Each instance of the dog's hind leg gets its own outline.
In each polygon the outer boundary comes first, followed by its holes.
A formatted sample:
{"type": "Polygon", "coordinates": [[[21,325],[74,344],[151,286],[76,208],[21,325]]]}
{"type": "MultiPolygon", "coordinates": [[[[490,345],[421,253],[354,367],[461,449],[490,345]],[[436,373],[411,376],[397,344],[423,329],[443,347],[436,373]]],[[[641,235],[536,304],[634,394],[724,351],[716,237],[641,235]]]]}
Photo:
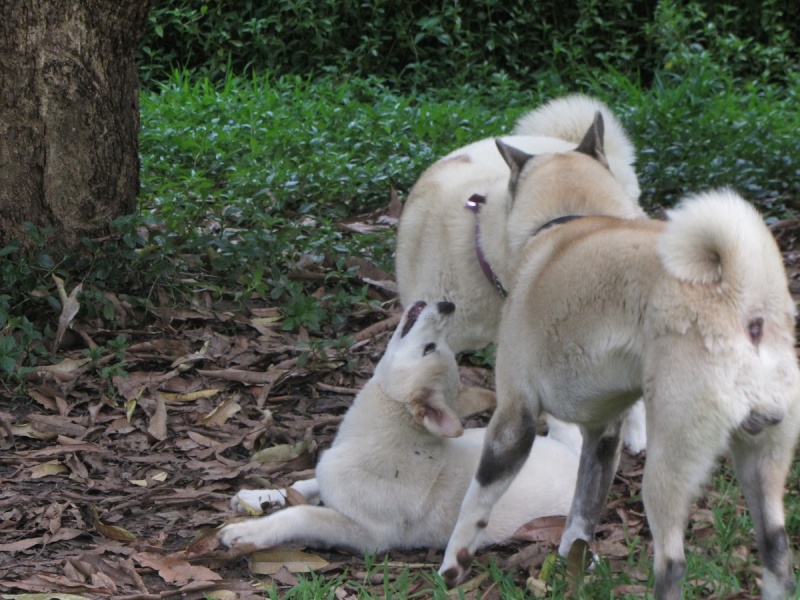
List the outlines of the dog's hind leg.
{"type": "Polygon", "coordinates": [[[770,428],[758,437],[735,437],[731,446],[735,470],[744,494],[754,525],[759,551],[763,565],[762,586],[762,599],[775,600],[793,596],[796,584],[792,568],[788,539],[786,533],[783,500],[786,479],[793,455],[793,443],[789,436],[776,440],[784,432],[770,428]]]}
{"type": "Polygon", "coordinates": [[[385,545],[379,543],[374,532],[364,525],[354,521],[332,508],[305,505],[287,508],[265,517],[241,521],[224,526],[217,534],[219,539],[227,546],[250,546],[254,548],[266,548],[291,543],[298,543],[320,548],[344,548],[361,553],[385,549],[385,545]]]}
{"type": "Polygon", "coordinates": [[[558,551],[560,555],[567,556],[572,545],[578,538],[590,542],[594,539],[595,530],[619,462],[621,443],[621,418],[607,427],[590,429],[582,426],[583,440],[578,472],[576,490],[558,551]]]}
{"type": "MultiPolygon", "coordinates": [[[[486,431],[482,454],[477,472],[470,485],[463,501],[457,522],[446,549],[440,573],[448,586],[452,587],[463,581],[478,545],[479,532],[487,526],[492,508],[509,486],[529,455],[536,434],[536,417],[525,404],[525,398],[516,398],[499,407],[492,417],[486,431]]],[[[547,485],[547,481],[540,484],[547,485]]]]}
{"type": "MultiPolygon", "coordinates": [[[[684,549],[684,533],[691,504],[716,463],[716,458],[725,445],[728,431],[705,424],[699,418],[692,420],[671,415],[673,419],[659,418],[657,403],[648,404],[648,446],[643,479],[643,500],[654,543],[655,596],[657,600],[679,600],[681,596],[681,585],[686,569],[684,549]]],[[[664,397],[661,402],[666,404],[669,399],[664,397]]]]}

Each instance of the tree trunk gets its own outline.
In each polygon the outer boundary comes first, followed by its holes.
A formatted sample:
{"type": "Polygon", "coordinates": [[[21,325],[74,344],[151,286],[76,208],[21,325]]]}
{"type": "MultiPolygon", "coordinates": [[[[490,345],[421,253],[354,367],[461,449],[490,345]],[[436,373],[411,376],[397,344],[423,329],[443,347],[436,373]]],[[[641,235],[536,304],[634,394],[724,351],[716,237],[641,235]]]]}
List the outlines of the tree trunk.
{"type": "Polygon", "coordinates": [[[138,133],[139,125],[138,81],[134,58],[153,0],[0,0],[0,249],[15,239],[23,240],[24,223],[30,222],[39,227],[55,227],[51,245],[65,249],[74,248],[81,237],[105,236],[114,217],[134,212],[139,183],[138,133]]]}

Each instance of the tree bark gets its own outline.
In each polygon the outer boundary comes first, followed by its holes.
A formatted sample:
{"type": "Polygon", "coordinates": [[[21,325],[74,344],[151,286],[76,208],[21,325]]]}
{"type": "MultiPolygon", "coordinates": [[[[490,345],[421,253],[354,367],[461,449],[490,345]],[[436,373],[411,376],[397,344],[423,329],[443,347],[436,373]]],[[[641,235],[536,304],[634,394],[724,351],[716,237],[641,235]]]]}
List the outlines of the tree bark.
{"type": "Polygon", "coordinates": [[[106,235],[113,218],[134,212],[139,183],[138,133],[139,127],[138,81],[134,58],[153,0],[0,0],[0,249],[17,238],[27,245],[23,237],[24,223],[30,222],[39,227],[54,227],[56,232],[48,241],[63,249],[76,248],[80,238],[106,235]]]}

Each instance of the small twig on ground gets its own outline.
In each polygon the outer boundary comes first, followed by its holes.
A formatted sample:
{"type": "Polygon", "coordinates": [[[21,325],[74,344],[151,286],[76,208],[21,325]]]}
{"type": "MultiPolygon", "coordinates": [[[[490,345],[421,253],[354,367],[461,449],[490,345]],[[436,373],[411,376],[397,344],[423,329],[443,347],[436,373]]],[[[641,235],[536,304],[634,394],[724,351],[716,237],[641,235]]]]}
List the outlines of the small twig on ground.
{"type": "Polygon", "coordinates": [[[371,325],[354,334],[352,337],[356,342],[367,340],[375,337],[380,334],[392,329],[397,326],[403,314],[397,314],[371,325]]]}

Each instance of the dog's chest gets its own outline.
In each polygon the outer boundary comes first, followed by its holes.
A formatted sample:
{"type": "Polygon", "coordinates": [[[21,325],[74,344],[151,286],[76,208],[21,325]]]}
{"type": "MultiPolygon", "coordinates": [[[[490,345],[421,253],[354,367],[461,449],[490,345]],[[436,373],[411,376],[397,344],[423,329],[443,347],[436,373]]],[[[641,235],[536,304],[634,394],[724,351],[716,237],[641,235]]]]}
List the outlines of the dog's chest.
{"type": "Polygon", "coordinates": [[[427,444],[419,444],[401,448],[395,448],[395,451],[382,457],[369,466],[376,477],[383,480],[388,480],[403,484],[413,483],[414,487],[419,488],[424,487],[426,482],[435,480],[441,468],[442,463],[441,448],[427,444]]]}

